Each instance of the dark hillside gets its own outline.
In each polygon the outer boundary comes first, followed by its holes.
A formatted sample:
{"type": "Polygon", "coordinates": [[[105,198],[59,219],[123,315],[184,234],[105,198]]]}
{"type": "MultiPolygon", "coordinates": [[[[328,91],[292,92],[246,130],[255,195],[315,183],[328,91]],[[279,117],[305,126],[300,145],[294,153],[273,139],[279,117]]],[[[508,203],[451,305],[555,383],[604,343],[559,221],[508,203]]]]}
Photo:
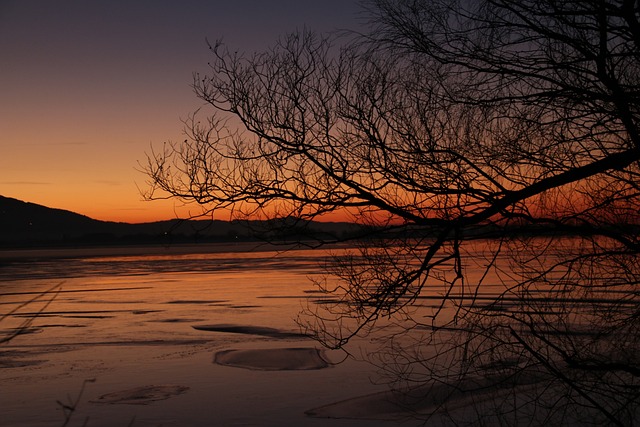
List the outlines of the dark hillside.
{"type": "Polygon", "coordinates": [[[79,214],[59,209],[55,209],[32,203],[24,202],[16,199],[0,196],[0,242],[33,241],[46,241],[71,239],[88,234],[101,232],[107,223],[101,222],[79,214]]]}
{"type": "Polygon", "coordinates": [[[152,223],[134,224],[100,221],[72,212],[0,196],[0,248],[7,249],[25,247],[150,244],[214,242],[260,240],[259,236],[272,240],[283,241],[298,239],[302,240],[318,238],[331,240],[358,232],[359,227],[353,224],[343,223],[311,223],[297,220],[293,233],[291,227],[284,227],[280,224],[271,222],[242,221],[182,220],[177,219],[152,223]]]}

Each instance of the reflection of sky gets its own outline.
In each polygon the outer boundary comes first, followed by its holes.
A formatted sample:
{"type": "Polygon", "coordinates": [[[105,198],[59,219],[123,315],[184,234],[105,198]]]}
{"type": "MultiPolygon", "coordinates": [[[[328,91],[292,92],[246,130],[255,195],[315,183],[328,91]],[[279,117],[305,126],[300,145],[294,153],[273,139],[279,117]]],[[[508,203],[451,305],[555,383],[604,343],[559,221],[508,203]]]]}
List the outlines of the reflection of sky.
{"type": "Polygon", "coordinates": [[[0,195],[79,212],[99,219],[137,221],[171,218],[175,215],[172,202],[141,203],[137,185],[143,188],[145,179],[136,169],[151,145],[182,138],[181,119],[200,105],[189,88],[193,71],[206,71],[208,51],[204,38],[215,40],[222,37],[229,45],[248,51],[264,48],[282,34],[303,27],[321,31],[354,27],[359,22],[357,0],[326,0],[322,2],[291,0],[263,1],[256,0],[212,1],[91,1],[3,0],[0,4],[0,160],[0,195]]]}
{"type": "MultiPolygon", "coordinates": [[[[279,254],[277,258],[286,268],[274,263],[275,252],[250,254],[234,268],[217,268],[212,262],[213,271],[191,271],[192,264],[183,260],[201,258],[195,255],[175,258],[176,271],[160,271],[171,258],[150,257],[147,262],[156,266],[114,275],[112,269],[118,261],[116,255],[102,262],[86,259],[94,268],[90,270],[75,270],[81,259],[57,259],[60,269],[80,272],[80,277],[65,279],[60,291],[46,308],[51,293],[19,308],[15,316],[9,316],[0,325],[0,337],[38,310],[43,309],[28,331],[11,342],[13,350],[2,359],[5,364],[15,360],[16,368],[0,369],[2,425],[61,425],[62,415],[56,400],[66,402],[67,394],[75,399],[84,380],[95,378],[85,389],[70,425],[79,425],[88,418],[87,426],[154,426],[161,425],[210,426],[389,425],[389,422],[314,420],[305,415],[305,411],[345,399],[385,390],[371,381],[372,365],[350,360],[327,369],[290,372],[264,372],[220,366],[213,363],[214,354],[220,350],[319,347],[313,340],[196,330],[193,326],[225,325],[254,331],[258,328],[273,328],[282,333],[300,333],[296,318],[308,299],[311,305],[317,299],[308,268],[310,262],[322,263],[324,259],[314,258],[318,251],[279,254]],[[145,405],[103,405],[90,403],[103,395],[150,385],[177,385],[191,387],[183,396],[145,405]]],[[[49,265],[38,264],[31,268],[34,278],[18,280],[5,279],[1,291],[5,312],[52,288],[49,265]]],[[[221,253],[216,255],[201,255],[205,259],[236,259],[235,254],[221,253]]],[[[325,357],[336,362],[345,358],[342,352],[327,352],[325,357]]],[[[144,256],[134,260],[121,259],[120,264],[143,264],[144,256]]],[[[369,340],[356,341],[364,346],[369,340]]],[[[359,347],[351,346],[360,355],[359,347]]]]}
{"type": "MultiPolygon", "coordinates": [[[[284,271],[291,269],[291,264],[295,264],[297,270],[304,271],[309,275],[317,273],[319,266],[328,263],[337,249],[324,251],[296,250],[287,250],[283,252],[283,247],[262,246],[256,243],[245,243],[231,246],[227,244],[207,245],[204,253],[192,252],[188,246],[142,247],[127,248],[123,250],[119,248],[99,248],[63,251],[55,250],[44,250],[32,252],[21,252],[27,256],[22,260],[4,260],[0,275],[0,282],[7,282],[17,280],[28,280],[47,279],[54,281],[87,276],[101,275],[109,276],[145,275],[155,273],[190,272],[200,272],[207,273],[229,271],[239,272],[248,270],[255,271],[259,265],[261,269],[284,271]],[[64,255],[64,262],[55,256],[64,255]],[[30,268],[24,267],[27,262],[30,268]]],[[[203,250],[201,244],[192,250],[203,250]]]]}

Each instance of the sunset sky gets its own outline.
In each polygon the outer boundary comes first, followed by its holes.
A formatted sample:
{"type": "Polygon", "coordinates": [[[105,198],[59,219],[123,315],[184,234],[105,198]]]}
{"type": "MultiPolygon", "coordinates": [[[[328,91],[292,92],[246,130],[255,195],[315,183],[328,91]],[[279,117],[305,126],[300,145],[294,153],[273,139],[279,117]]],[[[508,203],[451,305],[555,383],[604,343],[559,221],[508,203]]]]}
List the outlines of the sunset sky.
{"type": "Polygon", "coordinates": [[[97,219],[113,221],[142,222],[174,218],[180,205],[177,201],[143,202],[138,187],[145,187],[145,176],[137,170],[152,146],[183,139],[181,120],[201,105],[190,89],[193,72],[206,72],[209,55],[205,39],[213,41],[220,38],[237,50],[251,52],[265,48],[283,34],[305,27],[317,31],[356,28],[361,19],[358,0],[256,0],[140,1],[0,0],[0,195],[77,212],[97,219]]]}

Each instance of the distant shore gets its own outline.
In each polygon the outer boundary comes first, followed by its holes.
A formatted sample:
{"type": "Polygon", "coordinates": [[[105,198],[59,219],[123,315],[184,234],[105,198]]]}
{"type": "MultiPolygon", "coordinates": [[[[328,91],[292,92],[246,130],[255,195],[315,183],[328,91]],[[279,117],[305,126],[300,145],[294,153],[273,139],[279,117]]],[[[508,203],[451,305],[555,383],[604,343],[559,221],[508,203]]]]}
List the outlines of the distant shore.
{"type": "Polygon", "coordinates": [[[243,252],[258,252],[281,251],[295,249],[308,249],[307,246],[296,244],[274,244],[262,242],[227,242],[223,243],[182,244],[162,245],[138,245],[104,246],[46,248],[0,249],[0,261],[15,261],[35,259],[78,258],[115,256],[170,255],[180,255],[204,253],[243,252]]]}

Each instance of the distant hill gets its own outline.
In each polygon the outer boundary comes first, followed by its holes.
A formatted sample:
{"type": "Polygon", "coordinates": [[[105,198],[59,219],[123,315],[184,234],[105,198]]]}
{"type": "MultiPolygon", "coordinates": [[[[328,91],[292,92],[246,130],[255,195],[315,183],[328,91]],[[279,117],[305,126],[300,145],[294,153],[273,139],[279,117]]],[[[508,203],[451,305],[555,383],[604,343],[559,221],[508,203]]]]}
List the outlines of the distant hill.
{"type": "Polygon", "coordinates": [[[284,241],[291,240],[317,239],[332,240],[346,237],[358,233],[360,229],[357,225],[348,223],[320,223],[289,219],[284,221],[243,221],[195,220],[172,220],[140,224],[99,221],[73,212],[48,207],[11,198],[0,196],[0,248],[6,249],[23,247],[144,244],[161,243],[181,243],[243,241],[265,239],[284,241]]]}

